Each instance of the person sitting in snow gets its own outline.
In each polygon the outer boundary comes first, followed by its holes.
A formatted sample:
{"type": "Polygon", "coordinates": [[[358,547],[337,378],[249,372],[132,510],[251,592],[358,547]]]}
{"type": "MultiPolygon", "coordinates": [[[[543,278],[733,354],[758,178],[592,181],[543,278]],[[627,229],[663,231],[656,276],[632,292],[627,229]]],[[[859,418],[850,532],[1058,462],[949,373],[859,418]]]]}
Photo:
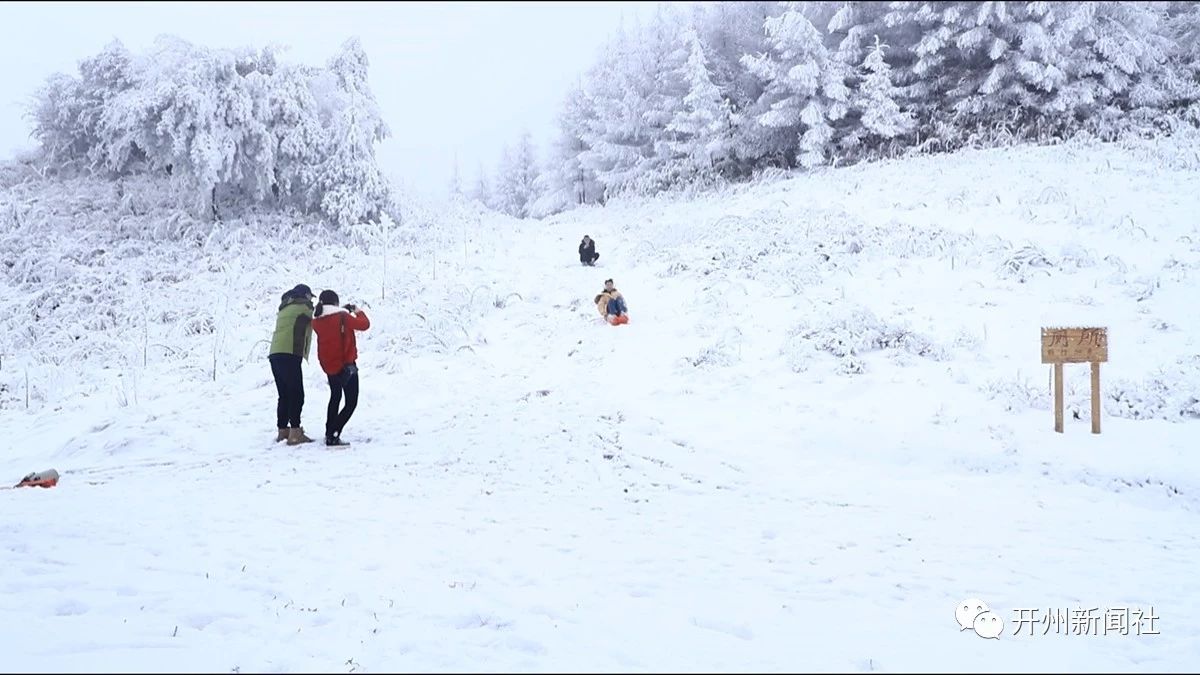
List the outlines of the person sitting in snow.
{"type": "Polygon", "coordinates": [[[595,251],[595,242],[588,235],[584,235],[578,249],[579,253],[580,261],[583,265],[589,266],[593,266],[600,256],[595,251]]]}
{"type": "Polygon", "coordinates": [[[627,305],[623,296],[615,287],[612,278],[604,281],[604,290],[596,296],[595,301],[599,313],[610,325],[619,325],[628,323],[627,305]]]}
{"type": "Polygon", "coordinates": [[[319,296],[312,325],[318,339],[318,360],[328,379],[330,394],[325,432],[325,445],[330,446],[345,446],[350,444],[341,439],[341,434],[357,406],[359,390],[355,331],[366,331],[371,326],[368,317],[354,305],[339,306],[339,297],[333,290],[323,290],[319,296]],[[344,392],[346,406],[338,412],[344,392]]]}

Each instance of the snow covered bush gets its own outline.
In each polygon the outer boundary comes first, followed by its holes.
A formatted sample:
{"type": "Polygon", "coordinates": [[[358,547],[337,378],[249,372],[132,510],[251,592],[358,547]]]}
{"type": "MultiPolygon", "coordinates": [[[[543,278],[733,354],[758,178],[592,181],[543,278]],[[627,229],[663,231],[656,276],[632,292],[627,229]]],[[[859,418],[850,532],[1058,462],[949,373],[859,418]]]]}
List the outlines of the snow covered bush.
{"type": "Polygon", "coordinates": [[[934,360],[943,360],[948,357],[948,352],[928,338],[914,332],[902,323],[892,323],[881,320],[868,308],[850,303],[831,304],[821,314],[821,318],[801,322],[790,330],[782,351],[794,372],[802,372],[808,369],[816,353],[827,353],[837,358],[839,371],[848,374],[865,373],[866,365],[862,355],[880,350],[899,350],[934,360]]]}
{"type": "Polygon", "coordinates": [[[281,62],[274,49],[208,49],[171,37],[162,37],[147,54],[132,54],[117,42],[79,64],[79,78],[57,73],[36,93],[30,114],[43,155],[55,171],[67,175],[98,172],[124,178],[148,174],[169,177],[178,188],[170,193],[188,196],[193,213],[215,218],[239,213],[248,206],[289,207],[304,213],[320,213],[338,226],[378,219],[388,200],[388,186],[376,164],[375,145],[390,135],[367,84],[367,58],[356,38],[347,41],[325,68],[310,68],[281,62]]]}
{"type": "Polygon", "coordinates": [[[1192,356],[1156,370],[1140,381],[1118,379],[1104,385],[1104,412],[1112,416],[1138,420],[1147,419],[1160,419],[1174,422],[1200,419],[1200,357],[1192,356]]]}
{"type": "Polygon", "coordinates": [[[1057,270],[1057,264],[1039,247],[1033,244],[1027,244],[1019,247],[1008,246],[1009,250],[1003,257],[996,269],[997,277],[1003,279],[1013,279],[1020,283],[1024,283],[1038,275],[1050,275],[1053,270],[1057,270]]]}
{"type": "Polygon", "coordinates": [[[1021,377],[1018,373],[1016,377],[995,378],[990,380],[981,387],[982,392],[990,399],[999,402],[1005,411],[1011,412],[1032,409],[1049,409],[1049,395],[1045,386],[1040,386],[1030,381],[1028,377],[1021,377]]]}
{"type": "MultiPolygon", "coordinates": [[[[1104,415],[1133,420],[1157,419],[1175,422],[1200,419],[1200,357],[1192,356],[1155,370],[1140,380],[1117,378],[1102,381],[1102,406],[1104,415]]],[[[991,379],[980,388],[990,399],[998,401],[1007,412],[1033,409],[1049,411],[1053,408],[1052,379],[1047,365],[1046,380],[1034,383],[1027,377],[1018,376],[991,379]]],[[[1086,365],[1076,368],[1066,367],[1064,374],[1064,413],[1067,418],[1090,419],[1090,374],[1086,365]]]]}
{"type": "Polygon", "coordinates": [[[727,367],[733,365],[741,360],[741,346],[743,339],[740,329],[733,328],[723,333],[719,338],[711,341],[699,350],[694,356],[686,357],[686,362],[691,366],[696,368],[715,367],[727,367]]]}

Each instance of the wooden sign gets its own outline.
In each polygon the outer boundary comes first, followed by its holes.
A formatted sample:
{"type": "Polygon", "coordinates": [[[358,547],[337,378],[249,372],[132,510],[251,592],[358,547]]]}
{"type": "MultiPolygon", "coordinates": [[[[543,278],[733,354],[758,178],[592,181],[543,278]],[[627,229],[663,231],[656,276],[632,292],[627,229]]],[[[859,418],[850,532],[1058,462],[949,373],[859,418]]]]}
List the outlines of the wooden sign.
{"type": "Polygon", "coordinates": [[[1042,363],[1054,365],[1054,398],[1055,432],[1064,432],[1063,393],[1063,363],[1091,363],[1091,411],[1092,433],[1100,434],[1100,393],[1099,364],[1108,360],[1107,328],[1077,328],[1041,328],[1042,363]]]}
{"type": "Polygon", "coordinates": [[[1042,364],[1063,363],[1099,363],[1108,361],[1108,345],[1106,328],[1043,328],[1041,334],[1042,364]]]}

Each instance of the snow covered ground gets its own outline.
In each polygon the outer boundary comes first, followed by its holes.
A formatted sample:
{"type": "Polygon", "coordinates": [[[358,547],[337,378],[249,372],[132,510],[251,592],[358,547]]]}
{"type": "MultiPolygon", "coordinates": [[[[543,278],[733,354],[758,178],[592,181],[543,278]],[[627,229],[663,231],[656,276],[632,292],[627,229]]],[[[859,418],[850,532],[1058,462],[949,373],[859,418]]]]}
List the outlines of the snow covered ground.
{"type": "MultiPolygon", "coordinates": [[[[190,253],[161,244],[142,253],[194,261],[178,279],[135,282],[105,298],[119,319],[136,306],[155,319],[103,330],[110,342],[56,365],[29,350],[4,357],[1,471],[12,478],[52,466],[64,474],[58,488],[0,491],[0,644],[13,671],[752,671],[1188,671],[1200,663],[1200,584],[1194,570],[1200,551],[1200,374],[1195,289],[1200,278],[1200,175],[1194,138],[1163,142],[979,151],[833,170],[700,196],[611,205],[525,223],[456,210],[427,242],[414,235],[385,256],[369,232],[355,234],[360,245],[310,244],[300,232],[265,241],[245,231],[212,233],[190,253]],[[375,326],[359,340],[363,400],[348,429],[349,450],[273,445],[275,397],[263,346],[279,293],[299,281],[367,303],[375,326]],[[1069,367],[1067,433],[1054,434],[1046,367],[1038,362],[1042,325],[1103,325],[1110,334],[1102,435],[1089,433],[1087,367],[1069,367]],[[1155,615],[1121,634],[1080,635],[1047,622],[1016,634],[1019,608],[1057,612],[1120,607],[1155,615]],[[966,598],[981,598],[1006,624],[997,641],[959,630],[954,608],[966,598]],[[609,276],[629,299],[632,322],[619,328],[602,324],[590,300],[609,276]],[[601,266],[582,269],[573,252],[583,233],[597,239],[601,266]]],[[[313,359],[307,370],[306,428],[321,429],[327,392],[313,359]]],[[[9,284],[21,300],[80,276],[60,271],[61,279],[9,284]]]]}

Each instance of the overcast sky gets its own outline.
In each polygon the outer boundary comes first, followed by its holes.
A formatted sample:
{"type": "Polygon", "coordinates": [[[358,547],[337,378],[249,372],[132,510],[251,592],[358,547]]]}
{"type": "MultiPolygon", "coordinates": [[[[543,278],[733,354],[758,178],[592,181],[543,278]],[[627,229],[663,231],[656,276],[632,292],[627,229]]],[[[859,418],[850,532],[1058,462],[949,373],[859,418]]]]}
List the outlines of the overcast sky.
{"type": "Polygon", "coordinates": [[[149,47],[156,36],[168,33],[208,47],[263,46],[274,42],[291,47],[283,58],[320,66],[351,36],[359,36],[370,61],[370,83],[394,136],[379,147],[383,168],[408,186],[442,196],[446,192],[456,154],[466,186],[474,183],[480,161],[489,172],[494,171],[502,145],[515,142],[524,127],[529,129],[542,153],[553,136],[556,116],[566,90],[595,59],[599,49],[621,22],[652,15],[655,2],[361,2],[2,2],[0,10],[0,156],[9,157],[18,149],[34,146],[23,113],[30,94],[54,71],[78,75],[77,64],[115,38],[136,54],[149,47]]]}

